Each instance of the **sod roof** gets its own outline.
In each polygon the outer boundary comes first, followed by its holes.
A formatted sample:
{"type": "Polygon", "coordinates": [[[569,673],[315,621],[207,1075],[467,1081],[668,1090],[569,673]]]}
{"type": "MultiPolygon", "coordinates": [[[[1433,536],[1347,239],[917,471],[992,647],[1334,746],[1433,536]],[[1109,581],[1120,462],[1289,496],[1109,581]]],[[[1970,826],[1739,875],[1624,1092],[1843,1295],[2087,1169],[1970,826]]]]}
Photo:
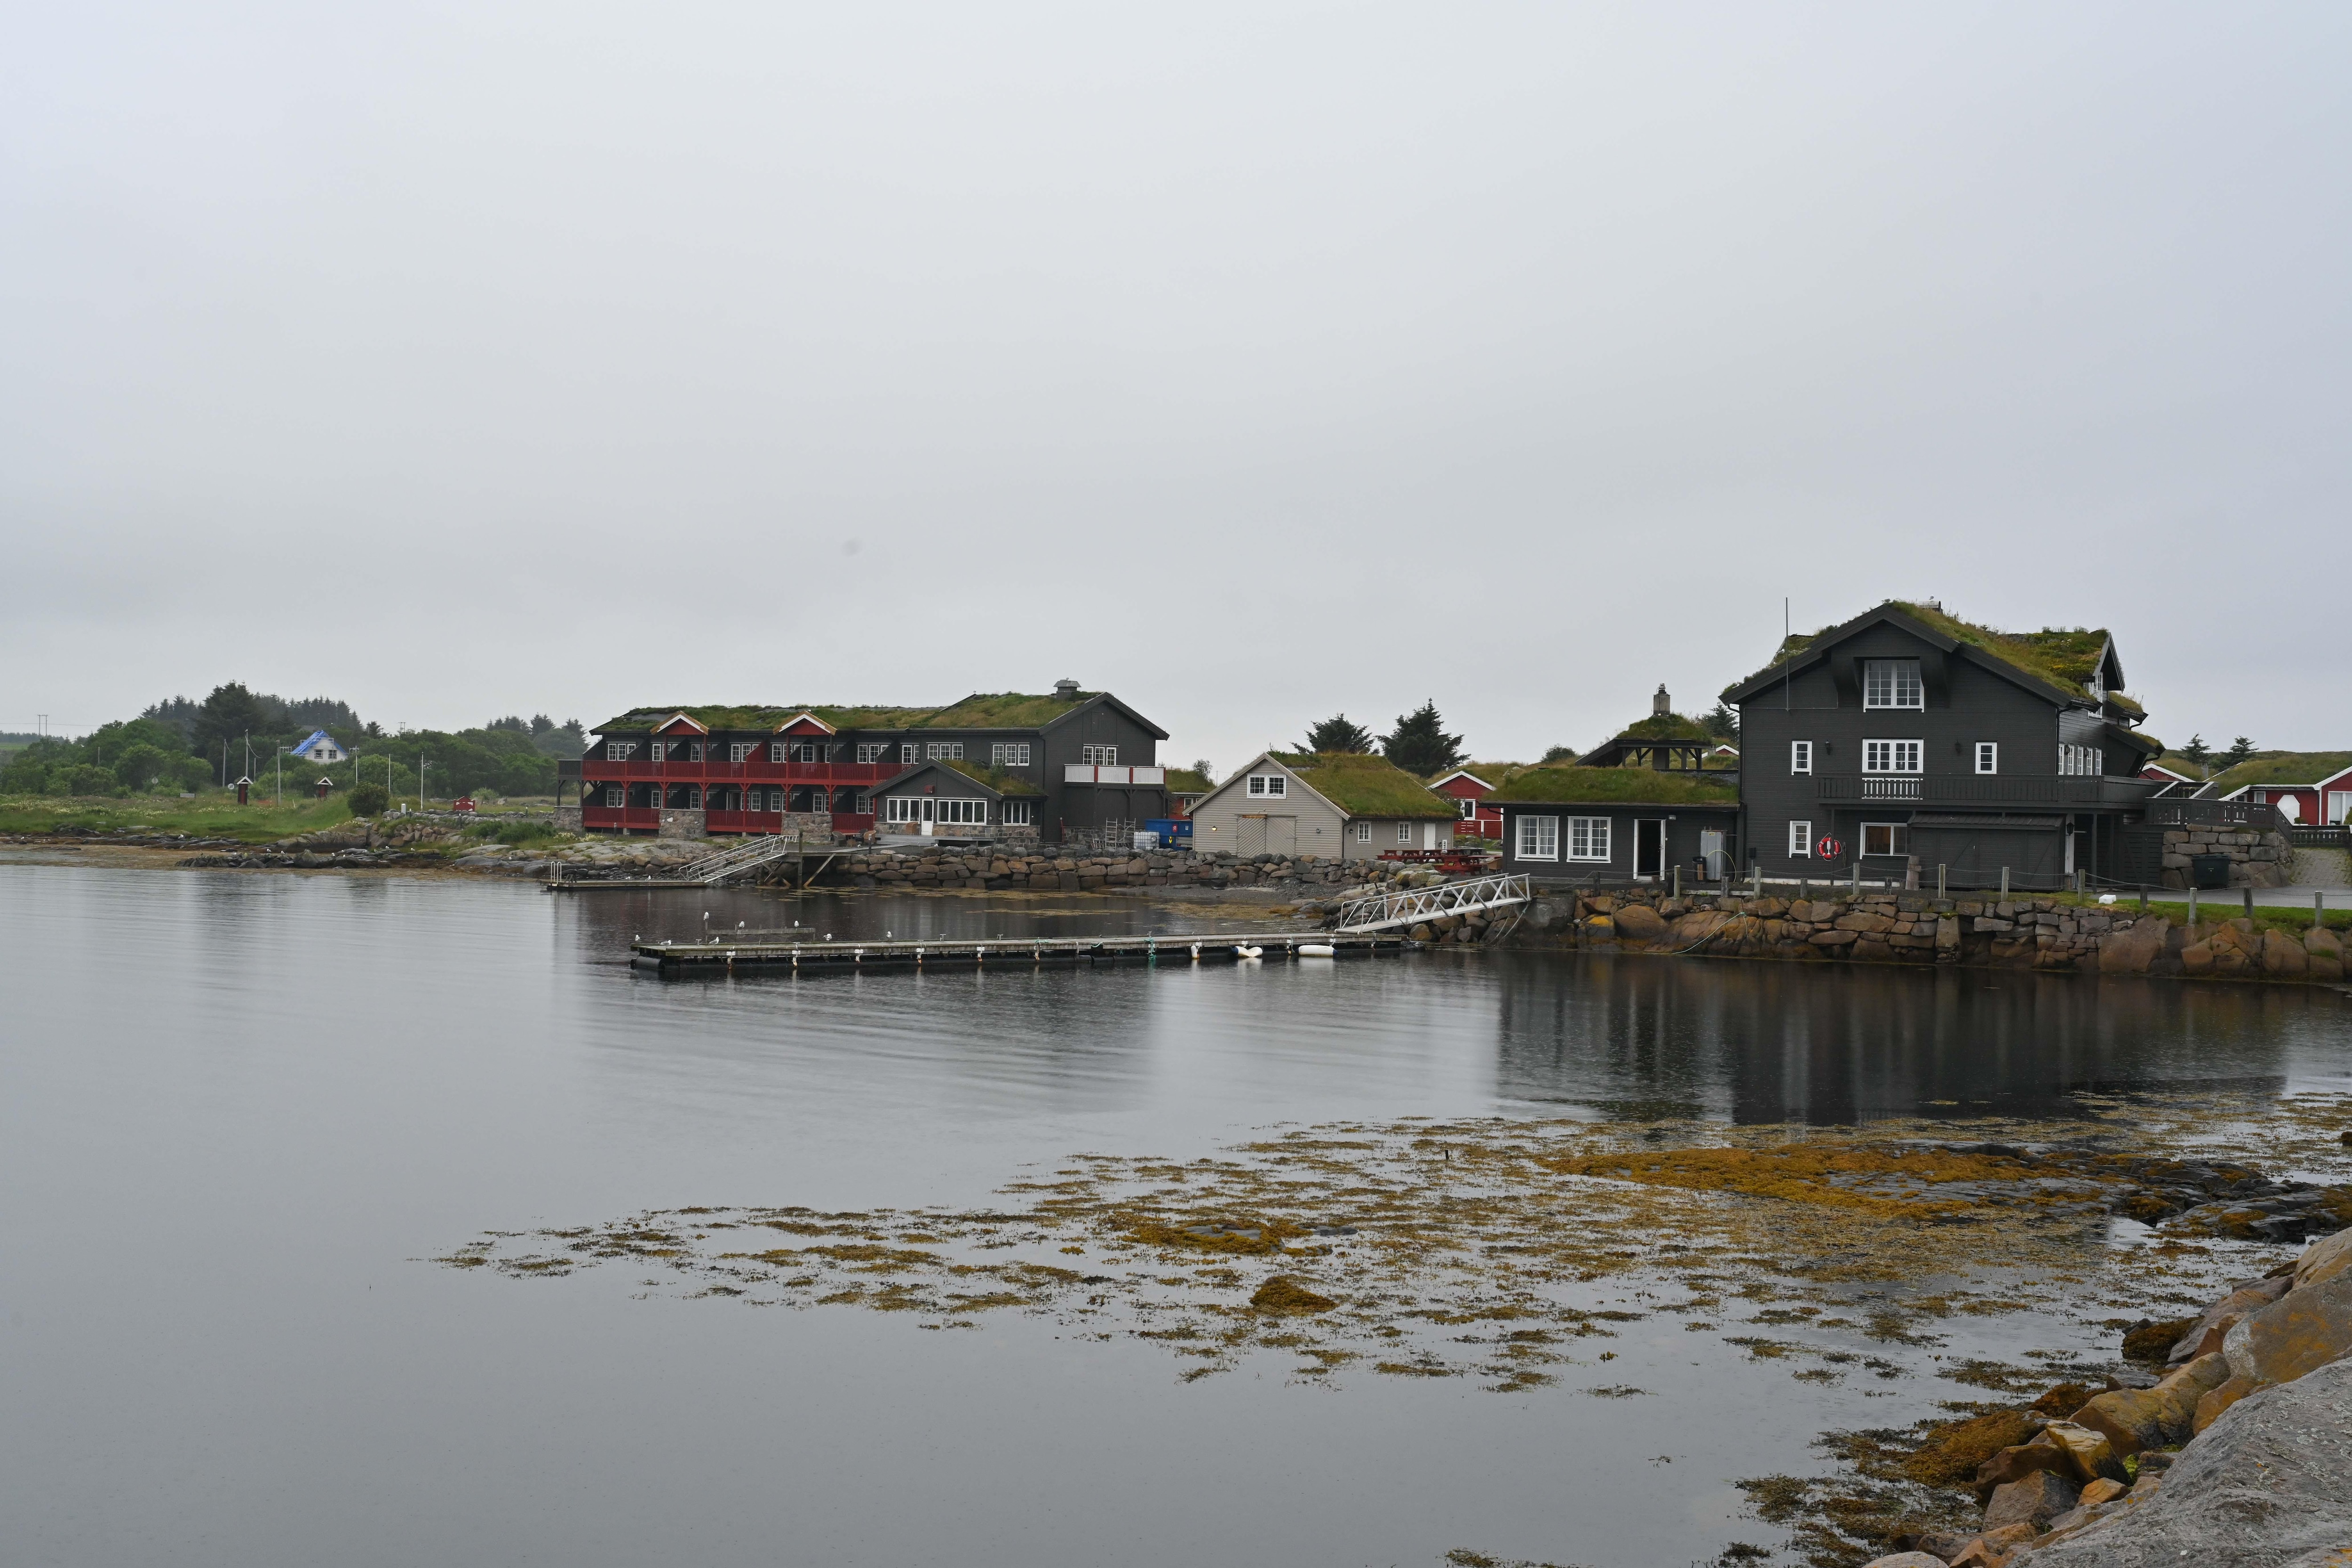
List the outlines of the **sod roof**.
{"type": "Polygon", "coordinates": [[[1645,740],[1688,741],[1710,742],[1717,739],[1697,721],[1672,712],[1647,716],[1620,731],[1617,738],[1633,738],[1645,740]]]}
{"type": "Polygon", "coordinates": [[[959,759],[938,759],[938,764],[981,784],[1001,795],[1017,798],[1044,798],[1045,794],[1042,788],[1020,774],[983,766],[959,759]]]}
{"type": "Polygon", "coordinates": [[[1166,787],[1172,792],[1191,794],[1204,794],[1213,787],[1204,773],[1190,769],[1170,768],[1166,770],[1166,787]]]}
{"type": "MultiPolygon", "coordinates": [[[[1895,609],[1961,644],[1976,649],[2030,677],[2080,692],[2095,671],[2111,638],[2106,629],[2051,628],[2023,633],[2006,632],[1958,619],[1937,607],[1901,601],[1889,601],[1882,607],[1895,609]]],[[[1811,634],[1792,635],[1783,642],[1768,670],[1805,651],[1834,626],[1811,634]]]]}
{"type": "Polygon", "coordinates": [[[677,705],[640,707],[593,728],[598,732],[647,729],[682,711],[714,731],[772,731],[805,711],[838,730],[903,731],[931,729],[1037,729],[1100,694],[1082,691],[1067,697],[1059,694],[975,693],[944,708],[793,704],[779,706],[677,705]]]}
{"type": "Polygon", "coordinates": [[[1691,772],[1663,772],[1639,768],[1569,766],[1531,768],[1517,774],[1498,787],[1490,798],[1496,801],[1557,804],[1737,805],[1738,786],[1691,772]]]}
{"type": "Polygon", "coordinates": [[[2352,769],[2352,752],[2315,753],[2276,752],[2252,757],[2215,775],[2216,793],[2225,794],[2251,784],[2313,784],[2352,769]]]}
{"type": "Polygon", "coordinates": [[[1292,771],[1318,794],[1355,817],[1458,819],[1457,804],[1429,790],[1421,781],[1381,756],[1355,753],[1270,753],[1272,758],[1292,771]]]}

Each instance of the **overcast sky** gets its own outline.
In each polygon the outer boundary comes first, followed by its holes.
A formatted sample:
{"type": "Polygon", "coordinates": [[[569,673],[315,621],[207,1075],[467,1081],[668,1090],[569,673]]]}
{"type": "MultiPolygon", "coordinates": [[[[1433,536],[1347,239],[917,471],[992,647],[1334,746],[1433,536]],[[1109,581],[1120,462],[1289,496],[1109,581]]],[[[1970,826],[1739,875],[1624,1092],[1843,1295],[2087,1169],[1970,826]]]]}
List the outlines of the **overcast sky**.
{"type": "Polygon", "coordinates": [[[510,710],[595,721],[640,702],[949,701],[969,691],[1108,686],[1223,769],[1337,709],[1375,726],[1433,697],[1482,759],[1598,742],[1666,685],[1689,711],[1769,657],[1788,596],[1801,630],[1906,595],[1998,626],[2106,625],[2159,737],[2352,746],[2347,666],[2352,8],[2325,5],[17,5],[0,65],[0,505],[9,584],[0,625],[0,729],[83,728],[221,681],[341,697],[383,723],[456,728],[510,710]]]}

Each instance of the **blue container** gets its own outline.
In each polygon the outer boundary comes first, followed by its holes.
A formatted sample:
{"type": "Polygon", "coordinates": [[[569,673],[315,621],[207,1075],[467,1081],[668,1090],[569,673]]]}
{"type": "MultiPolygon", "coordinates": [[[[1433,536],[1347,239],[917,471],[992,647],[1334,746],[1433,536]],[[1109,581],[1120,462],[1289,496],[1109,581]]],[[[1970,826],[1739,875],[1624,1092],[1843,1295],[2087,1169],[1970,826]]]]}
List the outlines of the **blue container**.
{"type": "Polygon", "coordinates": [[[1143,824],[1144,830],[1156,834],[1162,848],[1186,847],[1190,846],[1192,837],[1192,822],[1189,817],[1171,819],[1146,819],[1143,824]]]}

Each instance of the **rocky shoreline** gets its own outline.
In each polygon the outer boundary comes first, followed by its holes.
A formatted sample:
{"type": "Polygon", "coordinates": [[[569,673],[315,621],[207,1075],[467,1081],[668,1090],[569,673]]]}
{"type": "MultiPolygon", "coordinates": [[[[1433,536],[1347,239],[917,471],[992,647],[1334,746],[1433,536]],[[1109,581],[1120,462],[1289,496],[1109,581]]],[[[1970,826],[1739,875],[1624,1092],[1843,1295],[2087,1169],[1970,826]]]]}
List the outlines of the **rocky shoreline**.
{"type": "Polygon", "coordinates": [[[2206,1568],[2315,1568],[2352,1562],[2352,1228],[2311,1244],[2294,1262],[2238,1286],[2190,1319],[2137,1325],[2125,1335],[2126,1357],[2159,1363],[2158,1373],[2110,1375],[2107,1387],[2062,1415],[2079,1389],[2063,1384],[2032,1405],[1938,1427],[1918,1453],[1948,1475],[1972,1462],[1974,1492],[1984,1511],[1975,1531],[1933,1528],[1902,1533],[1898,1553],[1875,1559],[1869,1568],[2144,1568],[2190,1562],[2206,1568]]]}

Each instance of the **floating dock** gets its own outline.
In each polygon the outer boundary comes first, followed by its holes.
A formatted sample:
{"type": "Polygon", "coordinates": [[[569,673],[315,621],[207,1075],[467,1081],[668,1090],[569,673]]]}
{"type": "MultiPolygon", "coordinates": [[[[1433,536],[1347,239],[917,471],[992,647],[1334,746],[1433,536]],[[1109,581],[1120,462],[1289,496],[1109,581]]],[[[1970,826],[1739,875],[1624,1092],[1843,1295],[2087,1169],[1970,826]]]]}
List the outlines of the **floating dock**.
{"type": "Polygon", "coordinates": [[[631,963],[668,974],[749,968],[833,972],[876,967],[1028,967],[1129,963],[1162,964],[1244,962],[1255,948],[1262,963],[1396,954],[1420,945],[1394,933],[1350,934],[1311,931],[1034,938],[820,941],[800,934],[761,933],[693,942],[635,942],[631,963]]]}

